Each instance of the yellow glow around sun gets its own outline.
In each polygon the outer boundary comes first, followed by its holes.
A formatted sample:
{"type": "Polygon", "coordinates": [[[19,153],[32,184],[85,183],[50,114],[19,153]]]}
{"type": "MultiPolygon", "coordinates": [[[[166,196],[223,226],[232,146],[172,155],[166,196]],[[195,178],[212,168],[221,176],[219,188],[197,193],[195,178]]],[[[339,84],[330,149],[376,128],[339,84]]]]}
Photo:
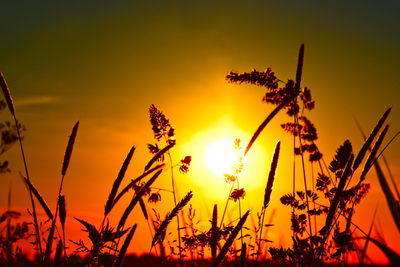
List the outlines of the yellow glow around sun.
{"type": "Polygon", "coordinates": [[[205,159],[206,167],[208,168],[217,175],[222,177],[225,173],[226,174],[230,173],[233,165],[235,164],[237,157],[233,147],[233,141],[228,139],[221,139],[214,142],[207,146],[205,152],[205,159]]]}
{"type": "MultiPolygon", "coordinates": [[[[212,126],[207,128],[193,136],[191,140],[181,146],[183,153],[190,151],[193,160],[188,175],[190,182],[203,190],[203,194],[206,198],[219,199],[226,199],[228,193],[231,185],[226,182],[224,174],[234,174],[232,168],[233,164],[238,163],[238,151],[235,151],[235,139],[240,139],[244,149],[251,137],[251,134],[238,127],[230,117],[223,117],[212,126]]],[[[260,143],[256,142],[250,151],[243,160],[243,170],[239,175],[240,186],[248,190],[253,190],[265,187],[266,180],[267,166],[266,162],[269,162],[271,155],[268,155],[260,143]]]]}

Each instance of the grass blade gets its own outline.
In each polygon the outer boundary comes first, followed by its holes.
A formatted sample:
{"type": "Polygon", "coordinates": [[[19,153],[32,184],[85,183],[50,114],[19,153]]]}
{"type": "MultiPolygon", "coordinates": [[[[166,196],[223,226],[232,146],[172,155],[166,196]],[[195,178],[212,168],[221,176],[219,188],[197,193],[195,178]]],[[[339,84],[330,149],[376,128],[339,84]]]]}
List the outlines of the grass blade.
{"type": "Polygon", "coordinates": [[[345,169],[339,181],[339,183],[336,192],[329,208],[328,215],[327,213],[325,224],[321,230],[320,231],[321,234],[325,236],[325,239],[329,234],[334,217],[336,213],[337,209],[339,203],[348,178],[351,172],[351,168],[354,158],[354,154],[351,153],[351,154],[347,162],[346,168],[345,169]]]}
{"type": "Polygon", "coordinates": [[[71,133],[65,153],[62,166],[62,170],[61,173],[64,177],[68,168],[72,152],[79,125],[79,121],[77,121],[74,126],[71,133]]]}
{"type": "Polygon", "coordinates": [[[53,215],[47,204],[44,199],[39,192],[31,182],[25,177],[23,177],[24,180],[26,184],[32,193],[36,198],[39,202],[45,212],[49,218],[49,219],[53,219],[53,215]]]}
{"type": "Polygon", "coordinates": [[[372,143],[372,142],[380,130],[385,121],[389,114],[391,110],[389,107],[379,120],[378,122],[370,134],[368,138],[363,145],[355,159],[353,166],[353,171],[355,171],[359,166],[364,158],[367,151],[372,143]]]}
{"type": "Polygon", "coordinates": [[[382,157],[387,171],[389,175],[389,177],[392,183],[392,185],[396,193],[397,199],[399,199],[400,201],[400,193],[395,180],[394,179],[391,169],[387,160],[386,159],[386,158],[383,154],[382,157]]]}
{"type": "Polygon", "coordinates": [[[121,197],[127,193],[134,185],[148,175],[157,170],[165,166],[163,165],[165,164],[160,164],[147,171],[146,171],[141,175],[130,182],[127,186],[122,189],[120,193],[116,196],[111,207],[111,210],[115,205],[118,201],[119,201],[121,197]]]}
{"type": "Polygon", "coordinates": [[[391,266],[400,266],[400,255],[386,245],[379,241],[373,238],[369,237],[370,238],[360,237],[363,239],[368,239],[372,242],[383,252],[390,262],[391,264],[391,266]]]}
{"type": "Polygon", "coordinates": [[[219,254],[213,263],[212,266],[216,267],[219,266],[227,253],[229,249],[233,243],[236,237],[246,221],[250,211],[247,211],[242,217],[232,232],[222,248],[219,254]]]}
{"type": "Polygon", "coordinates": [[[137,224],[135,224],[130,230],[120,250],[114,266],[117,267],[118,267],[122,266],[125,255],[132,239],[137,227],[137,224]]]}
{"type": "Polygon", "coordinates": [[[162,243],[162,242],[164,238],[167,227],[174,217],[178,215],[179,211],[183,209],[188,203],[193,196],[192,191],[189,191],[186,196],[182,198],[180,202],[178,202],[176,206],[167,214],[165,218],[157,229],[154,235],[151,246],[152,247],[158,242],[162,243]]]}
{"type": "Polygon", "coordinates": [[[362,175],[361,173],[359,184],[364,180],[366,175],[376,160],[376,156],[379,148],[382,143],[385,136],[388,130],[389,126],[387,124],[384,129],[380,135],[378,139],[374,145],[366,162],[362,171],[362,175]]]}
{"type": "Polygon", "coordinates": [[[131,160],[134,152],[135,150],[135,146],[133,146],[126,157],[120,170],[117,177],[114,181],[112,188],[107,200],[105,207],[104,215],[107,216],[107,215],[111,210],[113,205],[114,199],[117,193],[119,187],[124,177],[131,160]]]}
{"type": "Polygon", "coordinates": [[[154,155],[152,159],[148,162],[144,169],[144,171],[147,171],[154,163],[155,162],[159,159],[175,145],[175,143],[169,143],[169,144],[154,155]]]}
{"type": "Polygon", "coordinates": [[[399,204],[394,197],[394,196],[385,177],[378,161],[375,161],[374,165],[377,175],[379,183],[383,192],[390,211],[393,219],[397,227],[399,232],[400,232],[400,211],[399,204]]]}
{"type": "Polygon", "coordinates": [[[52,225],[49,232],[47,240],[45,253],[44,258],[44,266],[46,266],[48,261],[49,261],[52,251],[52,247],[54,239],[55,227],[55,226],[53,223],[52,225]]]}
{"type": "Polygon", "coordinates": [[[243,243],[243,244],[241,248],[240,262],[240,266],[246,266],[247,251],[247,247],[246,243],[243,243]]]}
{"type": "Polygon", "coordinates": [[[370,239],[376,216],[377,212],[377,207],[374,212],[370,227],[369,228],[366,241],[363,247],[361,255],[360,264],[363,265],[364,259],[366,257],[366,253],[370,239]]]}
{"type": "Polygon", "coordinates": [[[217,204],[215,204],[213,209],[211,230],[210,245],[212,257],[212,259],[215,259],[217,250],[218,234],[217,221],[218,223],[218,213],[217,204]]]}
{"type": "Polygon", "coordinates": [[[57,267],[61,266],[61,262],[62,252],[63,244],[61,240],[59,240],[59,241],[56,248],[56,252],[55,254],[53,266],[56,267],[57,267]]]}
{"type": "Polygon", "coordinates": [[[269,204],[273,186],[274,181],[275,177],[275,174],[278,162],[280,150],[280,141],[279,141],[276,146],[272,161],[270,170],[267,183],[265,190],[263,208],[264,206],[264,210],[268,205],[269,204]]]}
{"type": "Polygon", "coordinates": [[[139,192],[136,193],[132,199],[132,200],[122,215],[118,224],[117,230],[119,231],[124,225],[129,215],[135,206],[142,197],[148,190],[150,187],[158,177],[161,174],[162,170],[159,170],[157,173],[152,176],[142,188],[139,192]]]}
{"type": "MultiPolygon", "coordinates": [[[[14,119],[16,129],[22,158],[24,165],[26,179],[30,182],[30,178],[27,165],[24,149],[22,143],[22,139],[20,131],[20,124],[17,119],[15,112],[15,109],[10,90],[4,77],[3,73],[0,72],[0,86],[2,90],[5,99],[8,107],[14,119]]],[[[33,222],[36,234],[36,245],[40,255],[42,256],[43,251],[42,249],[41,232],[40,232],[36,209],[35,204],[33,197],[33,193],[31,190],[31,186],[29,186],[29,195],[32,207],[32,212],[33,222]]],[[[52,213],[50,212],[48,215],[52,213]]]]}
{"type": "Polygon", "coordinates": [[[286,102],[282,103],[273,110],[261,124],[255,132],[252,137],[245,150],[245,155],[247,154],[253,144],[260,134],[268,124],[275,116],[278,112],[294,99],[297,95],[292,98],[291,98],[286,102]]]}

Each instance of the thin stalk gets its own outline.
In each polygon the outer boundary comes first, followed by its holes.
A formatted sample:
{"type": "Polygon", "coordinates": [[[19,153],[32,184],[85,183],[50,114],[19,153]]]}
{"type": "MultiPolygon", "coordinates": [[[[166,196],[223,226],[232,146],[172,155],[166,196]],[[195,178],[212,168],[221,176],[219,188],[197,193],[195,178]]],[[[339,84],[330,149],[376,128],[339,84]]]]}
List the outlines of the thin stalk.
{"type": "Polygon", "coordinates": [[[229,193],[228,196],[224,209],[221,219],[220,228],[222,228],[223,223],[224,219],[227,209],[230,198],[230,196],[232,192],[234,187],[234,183],[233,182],[229,193]]]}
{"type": "MultiPolygon", "coordinates": [[[[64,180],[64,175],[62,175],[61,180],[60,187],[58,191],[58,196],[57,200],[56,213],[54,217],[54,222],[57,218],[57,211],[58,211],[60,207],[58,201],[60,198],[63,186],[64,180]]],[[[62,227],[62,231],[63,243],[64,253],[65,257],[67,257],[67,253],[65,239],[65,229],[66,228],[62,227]]]]}
{"type": "MultiPolygon", "coordinates": [[[[11,238],[11,219],[9,216],[7,219],[6,233],[6,237],[7,243],[10,245],[6,246],[7,256],[7,261],[10,261],[10,265],[12,265],[12,259],[13,243],[11,242],[9,242],[11,238]]],[[[8,195],[8,211],[11,211],[11,202],[12,188],[12,184],[10,180],[8,195]]]]}
{"type": "MultiPolygon", "coordinates": [[[[185,233],[188,237],[189,236],[189,232],[186,221],[185,217],[185,213],[183,212],[179,215],[181,215],[182,222],[184,227],[183,227],[185,231],[185,233]]],[[[189,251],[191,259],[192,260],[194,259],[194,255],[193,251],[189,246],[189,251]]]]}
{"type": "MultiPolygon", "coordinates": [[[[351,221],[351,225],[352,225],[364,235],[367,236],[369,235],[356,224],[352,222],[351,221]]],[[[319,203],[315,203],[320,207],[329,208],[325,205],[323,205],[319,203]]],[[[342,214],[339,215],[346,219],[348,219],[348,217],[346,215],[342,214]]]]}
{"type": "Polygon", "coordinates": [[[262,216],[261,223],[260,228],[261,226],[259,237],[258,243],[258,247],[256,259],[256,263],[258,263],[259,255],[261,250],[262,240],[262,235],[264,226],[264,222],[266,210],[266,207],[263,207],[262,212],[262,216]]]}
{"type": "Polygon", "coordinates": [[[322,160],[322,161],[327,172],[328,176],[335,187],[336,187],[336,183],[332,178],[328,167],[323,157],[322,160]]]}
{"type": "MultiPolygon", "coordinates": [[[[241,202],[240,197],[238,198],[239,204],[238,202],[239,206],[239,219],[243,218],[242,217],[241,208],[241,202]]],[[[243,246],[243,232],[241,227],[240,231],[241,239],[240,237],[241,243],[242,248],[243,246]]],[[[240,189],[239,184],[239,180],[237,175],[236,179],[237,183],[237,187],[238,191],[240,189]]]]}
{"type": "MultiPolygon", "coordinates": [[[[295,151],[296,145],[296,137],[293,133],[293,169],[292,186],[293,184],[292,192],[293,196],[295,196],[296,188],[296,155],[295,151]]],[[[296,237],[295,236],[295,232],[293,228],[292,230],[292,238],[296,237]]],[[[292,214],[296,213],[295,212],[295,208],[293,205],[292,210],[292,214]]],[[[294,123],[296,123],[296,120],[294,116],[294,123]]]]}
{"type": "MultiPolygon", "coordinates": [[[[52,220],[52,223],[49,233],[48,243],[46,247],[46,251],[44,259],[44,265],[46,266],[50,258],[52,243],[53,240],[52,239],[51,233],[54,235],[54,230],[53,231],[53,233],[51,230],[53,229],[55,229],[57,216],[58,216],[58,201],[57,201],[55,214],[52,220]]],[[[64,246],[65,248],[65,243],[64,246]]],[[[63,181],[63,178],[62,179],[63,181]]],[[[60,195],[60,192],[59,193],[60,195]]]]}
{"type": "MultiPolygon", "coordinates": [[[[153,233],[150,223],[150,220],[152,220],[151,214],[149,214],[149,219],[146,219],[146,220],[148,227],[151,238],[152,240],[154,236],[153,233]]],[[[156,248],[154,251],[155,251],[156,257],[158,257],[158,253],[156,248]]],[[[151,251],[151,250],[150,248],[149,255],[151,251]]]]}
{"type": "MultiPolygon", "coordinates": [[[[54,219],[55,221],[57,217],[57,212],[59,208],[59,199],[61,195],[63,182],[64,180],[64,176],[63,174],[62,178],[58,195],[56,210],[56,213],[54,219]]],[[[66,242],[65,229],[66,228],[62,227],[62,231],[63,245],[63,249],[65,257],[67,257],[66,248],[66,242]]]]}
{"type": "MultiPolygon", "coordinates": [[[[342,214],[343,210],[343,209],[338,208],[339,210],[339,211],[336,217],[335,216],[324,238],[319,250],[317,253],[318,254],[323,252],[323,248],[325,245],[331,232],[335,226],[337,221],[338,221],[340,216],[342,216],[346,218],[347,220],[347,217],[346,216],[342,214]]],[[[345,203],[345,207],[346,206],[349,200],[348,199],[345,203]]],[[[360,230],[359,227],[356,227],[356,228],[360,230]]],[[[362,231],[360,231],[363,233],[366,233],[362,231]]],[[[351,224],[355,225],[352,223],[351,223],[351,224]]]]}
{"type": "MultiPolygon", "coordinates": [[[[315,190],[315,183],[314,170],[314,166],[313,162],[309,163],[311,164],[311,168],[312,182],[312,187],[314,193],[315,190]]],[[[317,219],[315,215],[314,218],[314,232],[317,233],[317,219]]],[[[315,211],[316,207],[315,205],[315,201],[314,199],[312,200],[313,204],[313,208],[315,211]]]]}
{"type": "Polygon", "coordinates": [[[302,149],[302,143],[300,134],[300,130],[297,116],[296,117],[296,124],[298,131],[299,134],[298,135],[300,150],[301,160],[302,164],[302,168],[304,183],[306,201],[307,205],[306,204],[307,210],[307,212],[309,224],[310,237],[311,236],[313,235],[311,222],[311,218],[309,212],[309,202],[307,192],[308,191],[307,184],[306,173],[305,168],[304,157],[302,149]]]}
{"type": "MultiPolygon", "coordinates": [[[[56,207],[55,214],[52,221],[51,229],[57,228],[56,227],[56,222],[58,214],[59,208],[59,199],[62,191],[65,175],[63,174],[61,178],[61,181],[59,186],[58,195],[56,203],[56,207]]],[[[47,251],[48,249],[46,248],[45,262],[43,263],[47,264],[47,262],[50,258],[50,254],[48,255],[46,254],[50,253],[50,252],[52,245],[52,238],[51,235],[47,242],[50,242],[50,245],[47,244],[48,247],[49,245],[49,251],[47,251]]],[[[65,232],[63,228],[63,239],[64,253],[66,253],[65,243],[65,232]]],[[[51,230],[49,233],[50,236],[51,232],[51,230]]],[[[54,234],[54,229],[53,232],[54,234]]],[[[66,254],[64,255],[67,256],[66,254]]]]}
{"type": "MultiPolygon", "coordinates": [[[[36,234],[37,239],[37,244],[39,251],[40,255],[43,255],[43,251],[42,249],[40,232],[37,217],[35,202],[34,201],[32,192],[30,188],[28,188],[32,207],[32,212],[36,234]]],[[[18,138],[20,149],[22,156],[25,171],[26,177],[30,182],[30,178],[26,161],[26,159],[22,143],[22,140],[19,128],[19,125],[16,117],[14,113],[13,116],[15,122],[18,138]]]]}
{"type": "Polygon", "coordinates": [[[379,158],[388,147],[400,133],[400,132],[397,132],[392,138],[385,146],[377,156],[376,155],[375,161],[379,158]]]}
{"type": "Polygon", "coordinates": [[[161,191],[164,191],[169,193],[173,193],[173,191],[161,188],[155,187],[151,187],[149,188],[161,191]]]}
{"type": "MultiPolygon", "coordinates": [[[[18,122],[16,116],[15,109],[13,101],[10,90],[4,77],[3,73],[0,72],[0,86],[10,112],[13,117],[15,123],[19,144],[22,156],[27,180],[30,184],[30,178],[27,166],[24,150],[23,148],[21,135],[18,122]]],[[[41,256],[43,256],[43,253],[41,243],[41,238],[40,233],[35,204],[33,197],[33,193],[31,188],[29,186],[29,192],[32,208],[32,214],[34,221],[34,225],[36,233],[36,245],[38,249],[41,256]]]]}
{"type": "Polygon", "coordinates": [[[385,166],[387,170],[392,183],[393,187],[394,188],[398,199],[400,200],[400,195],[397,185],[395,181],[392,173],[388,163],[385,156],[383,155],[382,155],[385,166]]]}
{"type": "MultiPolygon", "coordinates": [[[[296,144],[296,137],[297,136],[293,135],[293,176],[292,181],[293,187],[292,191],[294,197],[295,194],[296,188],[296,156],[295,152],[296,144]]],[[[294,206],[292,210],[294,213],[295,209],[294,206]]],[[[296,121],[294,118],[294,123],[296,123],[296,121]]]]}
{"type": "MultiPolygon", "coordinates": [[[[174,206],[178,205],[177,204],[176,192],[175,188],[175,184],[173,168],[174,168],[172,160],[172,157],[169,151],[167,153],[170,163],[171,177],[173,196],[174,202],[174,206]]],[[[179,216],[180,215],[176,216],[177,224],[178,239],[179,253],[179,258],[182,259],[181,247],[181,243],[180,226],[179,216]]]]}
{"type": "MultiPolygon", "coordinates": [[[[271,213],[271,214],[267,223],[268,225],[272,225],[272,223],[276,213],[276,208],[274,208],[271,213]]],[[[267,239],[268,234],[269,230],[269,227],[267,227],[266,231],[264,233],[264,239],[267,239]]],[[[266,246],[264,251],[265,251],[264,255],[263,256],[263,260],[265,260],[268,254],[267,251],[267,246],[266,246]]]]}

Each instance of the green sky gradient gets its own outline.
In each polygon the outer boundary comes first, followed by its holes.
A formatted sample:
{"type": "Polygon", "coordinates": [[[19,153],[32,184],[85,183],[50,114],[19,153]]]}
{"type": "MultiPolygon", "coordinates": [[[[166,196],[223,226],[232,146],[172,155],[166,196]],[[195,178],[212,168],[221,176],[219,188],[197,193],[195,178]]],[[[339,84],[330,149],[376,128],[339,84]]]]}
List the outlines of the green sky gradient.
{"type": "MultiPolygon", "coordinates": [[[[204,1],[152,1],[148,3],[110,3],[100,1],[83,4],[76,2],[60,5],[49,2],[16,4],[3,7],[0,20],[2,37],[0,48],[0,66],[14,89],[14,98],[34,98],[46,96],[61,100],[53,116],[67,120],[73,115],[80,118],[83,113],[89,118],[116,116],[110,110],[99,106],[113,107],[112,101],[121,103],[115,112],[123,114],[133,104],[153,101],[155,94],[164,99],[174,95],[193,95],[191,85],[204,82],[211,75],[223,75],[232,69],[243,71],[255,68],[262,69],[271,65],[282,78],[289,78],[293,71],[292,63],[300,42],[306,43],[305,80],[314,91],[316,97],[325,110],[337,109],[337,105],[350,106],[346,111],[361,117],[366,111],[369,116],[381,111],[383,106],[394,105],[399,96],[397,75],[398,71],[400,33],[397,3],[386,2],[384,6],[373,1],[327,4],[304,1],[286,2],[251,1],[244,4],[238,1],[219,1],[215,3],[204,1]]],[[[144,108],[136,104],[136,111],[144,108]]],[[[26,107],[23,111],[29,111],[34,107],[26,107]]]]}

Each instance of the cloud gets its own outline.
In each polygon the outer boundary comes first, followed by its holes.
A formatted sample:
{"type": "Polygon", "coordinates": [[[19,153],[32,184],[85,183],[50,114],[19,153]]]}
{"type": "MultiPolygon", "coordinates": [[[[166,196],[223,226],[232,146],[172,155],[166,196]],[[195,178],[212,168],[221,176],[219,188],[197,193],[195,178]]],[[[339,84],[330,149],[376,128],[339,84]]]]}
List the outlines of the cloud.
{"type": "Polygon", "coordinates": [[[56,102],[60,101],[59,99],[54,97],[48,96],[40,96],[36,97],[31,97],[25,98],[15,101],[15,105],[18,107],[23,107],[37,105],[47,104],[56,102]]]}

